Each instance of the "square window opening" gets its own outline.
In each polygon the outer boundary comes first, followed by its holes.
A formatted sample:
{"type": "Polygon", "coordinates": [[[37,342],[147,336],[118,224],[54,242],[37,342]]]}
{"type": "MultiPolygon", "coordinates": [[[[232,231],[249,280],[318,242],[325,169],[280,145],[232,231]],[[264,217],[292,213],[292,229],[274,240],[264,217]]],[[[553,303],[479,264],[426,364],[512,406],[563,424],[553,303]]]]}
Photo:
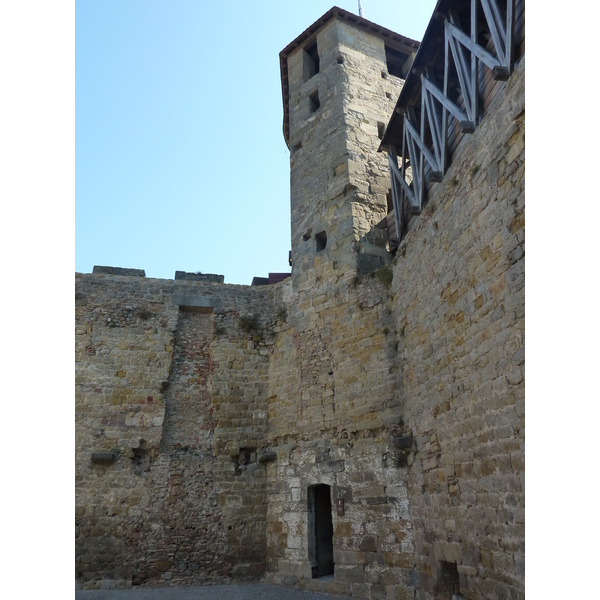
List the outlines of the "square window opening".
{"type": "Polygon", "coordinates": [[[408,69],[405,70],[405,66],[410,57],[406,54],[398,50],[392,48],[386,45],[385,50],[386,60],[388,73],[393,76],[401,78],[404,78],[408,69]]]}
{"type": "Polygon", "coordinates": [[[384,123],[378,122],[377,123],[378,138],[381,140],[382,140],[385,132],[386,127],[384,123]]]}

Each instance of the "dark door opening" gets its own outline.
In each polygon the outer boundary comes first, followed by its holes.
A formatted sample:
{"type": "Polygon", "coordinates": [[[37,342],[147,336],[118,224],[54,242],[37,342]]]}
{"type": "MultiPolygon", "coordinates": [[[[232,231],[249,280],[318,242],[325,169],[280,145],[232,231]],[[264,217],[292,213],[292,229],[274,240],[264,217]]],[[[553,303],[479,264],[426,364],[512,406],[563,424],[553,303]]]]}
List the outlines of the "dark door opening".
{"type": "Polygon", "coordinates": [[[460,593],[460,588],[459,575],[456,563],[452,563],[444,561],[440,561],[440,566],[436,599],[441,600],[450,600],[460,593]]]}
{"type": "Polygon", "coordinates": [[[334,574],[333,549],[333,529],[330,492],[330,486],[324,484],[308,487],[308,510],[309,558],[312,568],[312,577],[317,578],[334,574]]]}

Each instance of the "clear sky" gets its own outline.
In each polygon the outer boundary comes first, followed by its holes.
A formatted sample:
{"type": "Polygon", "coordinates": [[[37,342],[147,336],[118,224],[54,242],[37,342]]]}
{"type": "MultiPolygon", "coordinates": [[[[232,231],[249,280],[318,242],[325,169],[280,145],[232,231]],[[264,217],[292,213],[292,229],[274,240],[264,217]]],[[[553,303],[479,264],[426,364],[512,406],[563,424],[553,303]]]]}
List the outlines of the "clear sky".
{"type": "MultiPolygon", "coordinates": [[[[227,283],[250,284],[253,277],[289,271],[290,229],[289,198],[289,153],[282,134],[282,100],[278,52],[334,5],[332,0],[275,1],[141,0],[77,0],[75,5],[76,265],[76,272],[91,272],[95,264],[145,269],[147,277],[173,278],[176,270],[223,274],[227,283]]],[[[414,39],[421,40],[436,0],[363,0],[365,18],[414,39]]],[[[358,0],[338,1],[337,6],[358,14],[358,0]]]]}

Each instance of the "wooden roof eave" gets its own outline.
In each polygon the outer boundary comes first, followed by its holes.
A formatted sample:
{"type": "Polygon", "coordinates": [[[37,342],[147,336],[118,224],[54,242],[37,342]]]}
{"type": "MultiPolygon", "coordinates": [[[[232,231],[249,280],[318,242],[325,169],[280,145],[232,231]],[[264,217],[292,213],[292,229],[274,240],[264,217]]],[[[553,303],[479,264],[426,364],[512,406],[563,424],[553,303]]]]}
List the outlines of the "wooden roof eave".
{"type": "Polygon", "coordinates": [[[443,69],[444,59],[444,27],[443,18],[450,8],[461,14],[469,15],[470,5],[469,0],[438,0],[414,60],[412,64],[379,147],[379,151],[387,148],[391,145],[397,146],[401,145],[403,129],[403,116],[409,107],[415,106],[420,100],[421,82],[420,78],[426,67],[437,67],[438,72],[443,69]]]}

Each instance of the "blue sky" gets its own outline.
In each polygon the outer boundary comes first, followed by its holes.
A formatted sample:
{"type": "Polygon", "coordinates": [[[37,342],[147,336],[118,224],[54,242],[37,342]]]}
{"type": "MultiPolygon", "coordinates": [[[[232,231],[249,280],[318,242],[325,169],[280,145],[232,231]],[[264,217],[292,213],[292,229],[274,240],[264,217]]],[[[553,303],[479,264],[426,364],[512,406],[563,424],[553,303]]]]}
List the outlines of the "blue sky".
{"type": "MultiPolygon", "coordinates": [[[[252,277],[290,270],[287,262],[290,245],[289,186],[289,152],[282,136],[282,104],[278,53],[333,5],[331,1],[309,0],[297,2],[154,0],[78,0],[75,5],[75,130],[76,272],[90,272],[95,264],[145,269],[148,277],[173,278],[176,270],[224,274],[226,283],[250,284],[252,277]]],[[[420,41],[436,1],[364,0],[365,18],[420,41]]],[[[340,7],[358,14],[358,0],[336,3],[340,7]]]]}

